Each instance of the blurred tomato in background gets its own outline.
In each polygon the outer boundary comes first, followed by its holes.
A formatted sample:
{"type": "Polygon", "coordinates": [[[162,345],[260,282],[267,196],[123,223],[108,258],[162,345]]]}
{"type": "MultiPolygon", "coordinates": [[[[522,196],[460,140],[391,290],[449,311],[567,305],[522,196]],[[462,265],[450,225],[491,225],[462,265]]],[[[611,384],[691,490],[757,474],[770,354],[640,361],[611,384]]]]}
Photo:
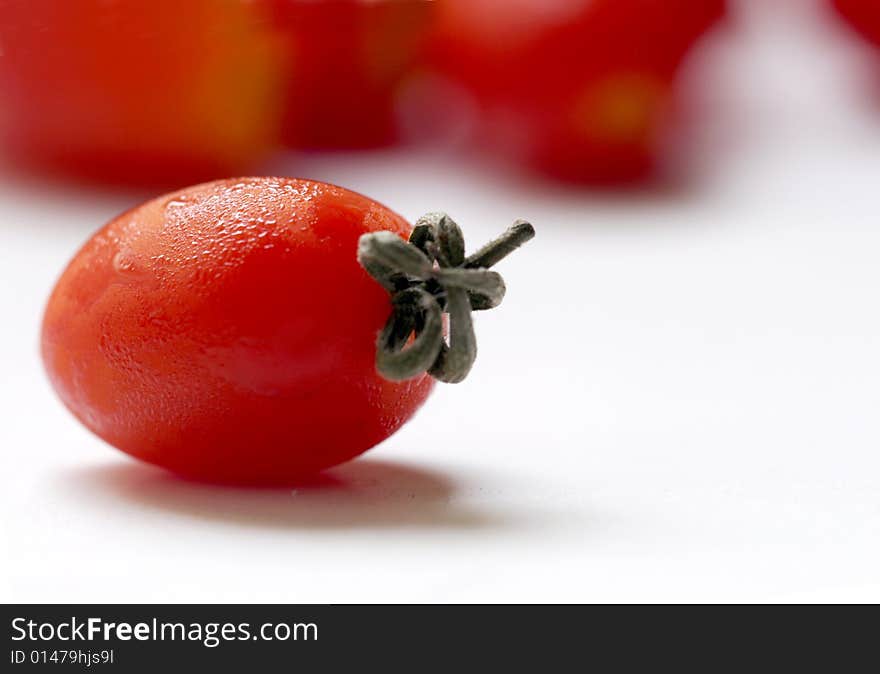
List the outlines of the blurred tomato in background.
{"type": "Polygon", "coordinates": [[[660,147],[676,101],[675,78],[684,57],[702,34],[725,13],[725,0],[438,0],[436,23],[430,50],[431,68],[467,90],[479,111],[478,134],[494,151],[528,163],[544,173],[563,179],[599,184],[626,183],[650,177],[658,167],[660,147]]]}
{"type": "Polygon", "coordinates": [[[282,64],[280,45],[257,2],[202,0],[0,0],[0,138],[5,154],[21,163],[81,177],[116,182],[172,184],[189,182],[243,172],[276,143],[279,131],[282,64]]]}
{"type": "Polygon", "coordinates": [[[80,177],[119,182],[177,185],[254,171],[261,157],[284,146],[301,149],[372,148],[415,136],[444,138],[432,121],[455,119],[461,108],[468,110],[467,144],[556,178],[595,185],[629,184],[660,176],[680,148],[685,108],[677,84],[682,61],[704,33],[725,14],[725,0],[186,0],[0,0],[0,143],[7,159],[80,177]],[[416,125],[397,123],[407,117],[407,106],[416,125]]]}
{"type": "Polygon", "coordinates": [[[266,0],[278,25],[283,32],[288,76],[284,120],[284,140],[289,146],[312,149],[329,148],[364,148],[385,145],[396,139],[395,102],[401,86],[416,66],[429,25],[434,3],[421,0],[266,0]]]}
{"type": "Polygon", "coordinates": [[[876,46],[880,47],[880,0],[831,0],[832,4],[839,14],[845,18],[861,35],[876,46]]]}

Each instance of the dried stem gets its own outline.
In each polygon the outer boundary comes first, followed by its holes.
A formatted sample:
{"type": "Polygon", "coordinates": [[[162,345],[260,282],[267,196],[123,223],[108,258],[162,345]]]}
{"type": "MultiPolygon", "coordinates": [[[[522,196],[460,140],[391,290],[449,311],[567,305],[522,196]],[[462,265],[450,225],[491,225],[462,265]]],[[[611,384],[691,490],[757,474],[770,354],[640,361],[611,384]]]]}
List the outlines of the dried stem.
{"type": "Polygon", "coordinates": [[[505,293],[505,284],[500,274],[487,270],[536,235],[532,225],[520,219],[498,238],[484,246],[471,256],[465,257],[465,244],[460,228],[447,214],[438,212],[427,214],[418,220],[408,242],[391,232],[379,232],[361,235],[358,247],[358,260],[367,272],[392,294],[393,312],[378,338],[376,364],[379,374],[392,381],[406,380],[426,371],[441,382],[454,383],[462,381],[468,374],[476,357],[477,349],[471,313],[500,305],[505,293]],[[443,313],[449,314],[449,343],[443,337],[443,313]]]}

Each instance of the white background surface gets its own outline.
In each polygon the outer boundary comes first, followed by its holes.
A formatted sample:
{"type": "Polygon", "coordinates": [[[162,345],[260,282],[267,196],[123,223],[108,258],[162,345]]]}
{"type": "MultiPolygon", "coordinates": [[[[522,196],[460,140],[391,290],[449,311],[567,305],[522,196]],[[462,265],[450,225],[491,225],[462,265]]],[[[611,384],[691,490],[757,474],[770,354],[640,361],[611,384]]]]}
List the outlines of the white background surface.
{"type": "Polygon", "coordinates": [[[770,3],[741,4],[738,35],[719,35],[707,49],[699,77],[708,82],[712,124],[706,131],[707,154],[699,180],[679,192],[635,197],[599,195],[525,183],[446,157],[402,152],[290,159],[280,171],[337,182],[371,195],[413,219],[426,210],[448,209],[476,246],[521,216],[534,221],[540,236],[501,267],[510,288],[503,307],[477,317],[481,354],[467,383],[439,389],[412,423],[364,458],[332,472],[338,484],[296,491],[254,491],[196,486],[135,463],[90,435],[57,402],[42,372],[36,348],[41,307],[61,267],[93,229],[146,195],[84,192],[5,179],[0,189],[2,339],[2,599],[8,601],[284,601],[880,601],[880,205],[880,112],[864,102],[866,54],[840,30],[821,24],[810,2],[770,3]]]}

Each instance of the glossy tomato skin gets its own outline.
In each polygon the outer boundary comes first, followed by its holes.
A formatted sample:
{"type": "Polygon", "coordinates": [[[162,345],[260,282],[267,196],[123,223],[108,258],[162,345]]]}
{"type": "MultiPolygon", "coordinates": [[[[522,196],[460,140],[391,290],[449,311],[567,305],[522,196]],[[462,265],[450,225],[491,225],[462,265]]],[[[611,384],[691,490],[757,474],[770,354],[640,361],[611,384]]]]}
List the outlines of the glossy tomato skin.
{"type": "Polygon", "coordinates": [[[842,17],[866,39],[874,45],[880,48],[880,4],[875,0],[831,0],[833,6],[842,17]]]}
{"type": "Polygon", "coordinates": [[[675,80],[682,61],[697,39],[725,13],[724,0],[437,0],[437,26],[431,44],[432,68],[467,90],[479,109],[477,135],[497,152],[503,153],[557,178],[590,183],[624,183],[649,178],[656,168],[662,142],[675,106],[675,80]]]}
{"type": "Polygon", "coordinates": [[[395,103],[404,83],[416,67],[423,49],[434,3],[424,0],[324,0],[265,0],[284,36],[288,77],[283,132],[285,142],[290,146],[311,149],[335,149],[376,147],[392,143],[397,137],[395,103]]]}
{"type": "Polygon", "coordinates": [[[429,395],[434,381],[426,375],[393,384],[375,373],[375,338],[390,313],[389,295],[356,262],[357,239],[365,232],[388,230],[407,236],[411,226],[399,216],[370,199],[338,187],[310,181],[275,178],[247,178],[206,183],[158,198],[113,219],[82,248],[61,276],[47,305],[42,332],[42,355],[51,380],[63,401],[87,427],[116,447],[140,459],[199,480],[257,484],[287,484],[358,455],[389,436],[409,418],[429,395]]]}
{"type": "Polygon", "coordinates": [[[266,15],[253,2],[202,0],[77,0],[73,2],[31,0],[0,2],[0,152],[31,168],[89,180],[172,186],[240,173],[278,142],[282,75],[280,42],[266,15]]]}

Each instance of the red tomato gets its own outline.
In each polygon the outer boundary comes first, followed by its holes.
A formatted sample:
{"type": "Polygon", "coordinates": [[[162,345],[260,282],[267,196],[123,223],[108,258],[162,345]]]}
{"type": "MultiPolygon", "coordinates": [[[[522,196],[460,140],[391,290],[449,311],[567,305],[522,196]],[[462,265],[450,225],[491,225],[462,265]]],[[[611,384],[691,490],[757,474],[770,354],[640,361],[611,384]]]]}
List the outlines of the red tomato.
{"type": "Polygon", "coordinates": [[[180,3],[169,0],[2,0],[0,8],[0,143],[17,161],[91,179],[168,184],[229,175],[252,163],[277,140],[280,110],[280,45],[254,4],[242,1],[189,0],[180,3]]]}
{"type": "Polygon", "coordinates": [[[64,402],[85,425],[109,443],[138,458],[200,480],[281,485],[352,458],[386,438],[408,420],[429,395],[434,381],[426,373],[401,382],[389,382],[376,373],[376,336],[392,310],[388,293],[359,266],[355,254],[362,233],[389,230],[405,237],[412,229],[404,219],[372,200],[339,187],[303,180],[276,178],[245,178],[206,183],[155,199],[114,218],[81,249],[64,272],[49,300],[42,329],[42,355],[52,383],[64,402]]]}
{"type": "Polygon", "coordinates": [[[437,0],[438,21],[432,47],[433,68],[467,89],[480,107],[480,133],[492,147],[558,177],[586,182],[613,183],[642,179],[654,171],[672,103],[675,76],[686,53],[696,40],[724,12],[724,0],[437,0]]]}
{"type": "Polygon", "coordinates": [[[880,2],[876,0],[831,0],[833,5],[838,12],[842,16],[865,38],[875,45],[880,47],[880,2]]]}
{"type": "Polygon", "coordinates": [[[423,0],[337,0],[317,2],[313,0],[267,0],[271,5],[278,23],[285,35],[289,77],[285,110],[284,133],[286,142],[292,146],[308,148],[356,148],[384,145],[395,139],[395,100],[402,83],[413,68],[419,55],[433,3],[423,0]]]}

